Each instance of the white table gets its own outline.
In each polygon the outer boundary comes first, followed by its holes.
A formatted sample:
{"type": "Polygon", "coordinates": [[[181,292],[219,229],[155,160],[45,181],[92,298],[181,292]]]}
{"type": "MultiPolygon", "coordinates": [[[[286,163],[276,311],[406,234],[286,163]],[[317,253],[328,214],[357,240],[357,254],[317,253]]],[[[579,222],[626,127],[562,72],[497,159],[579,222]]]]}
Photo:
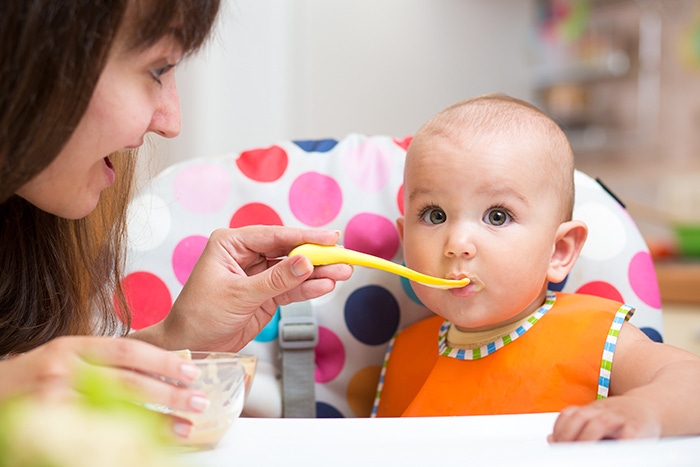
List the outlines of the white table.
{"type": "Polygon", "coordinates": [[[700,466],[700,437],[670,438],[660,440],[614,441],[549,445],[546,440],[556,417],[555,413],[526,415],[384,419],[239,419],[214,450],[181,455],[185,465],[204,467],[235,466],[304,466],[382,466],[391,467],[407,465],[459,466],[587,466],[700,466]]]}

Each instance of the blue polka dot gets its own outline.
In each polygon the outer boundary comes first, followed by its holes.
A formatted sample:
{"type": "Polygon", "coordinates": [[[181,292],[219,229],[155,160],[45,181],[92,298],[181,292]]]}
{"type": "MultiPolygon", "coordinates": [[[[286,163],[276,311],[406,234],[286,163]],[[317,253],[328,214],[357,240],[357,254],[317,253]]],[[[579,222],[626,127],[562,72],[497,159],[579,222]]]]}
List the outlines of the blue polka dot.
{"type": "Polygon", "coordinates": [[[326,403],[316,401],[316,417],[319,418],[345,418],[340,411],[334,407],[326,403]]]}
{"type": "Polygon", "coordinates": [[[280,316],[280,312],[278,307],[275,314],[271,320],[261,331],[255,338],[254,341],[261,342],[270,342],[276,340],[278,336],[278,328],[280,316]]]}
{"type": "Polygon", "coordinates": [[[293,141],[298,147],[307,152],[327,152],[333,149],[337,145],[338,141],[334,139],[322,139],[318,140],[301,140],[293,141]]]}
{"type": "Polygon", "coordinates": [[[369,345],[377,345],[387,343],[395,333],[398,327],[400,316],[399,304],[393,295],[385,288],[375,285],[370,285],[358,289],[351,294],[346,302],[344,313],[346,325],[351,334],[359,341],[369,345]]]}
{"type": "Polygon", "coordinates": [[[549,282],[548,286],[549,290],[551,290],[555,292],[561,292],[564,288],[569,277],[568,275],[567,275],[562,282],[557,283],[551,282],[549,282]]]}
{"type": "Polygon", "coordinates": [[[648,327],[644,327],[640,328],[640,330],[649,337],[652,341],[662,343],[663,339],[661,335],[656,329],[648,327]]]}

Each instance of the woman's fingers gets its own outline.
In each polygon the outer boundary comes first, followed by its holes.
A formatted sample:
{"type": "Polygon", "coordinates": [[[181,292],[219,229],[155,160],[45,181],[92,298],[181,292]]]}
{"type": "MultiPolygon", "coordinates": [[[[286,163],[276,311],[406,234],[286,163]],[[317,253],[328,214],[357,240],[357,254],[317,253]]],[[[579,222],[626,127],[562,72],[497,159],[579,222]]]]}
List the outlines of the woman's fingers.
{"type": "Polygon", "coordinates": [[[155,403],[176,410],[188,412],[202,412],[208,407],[209,402],[203,393],[189,389],[186,385],[196,378],[199,371],[195,365],[174,353],[166,351],[141,341],[121,338],[122,339],[110,339],[108,343],[103,342],[96,348],[91,346],[86,355],[85,361],[94,367],[99,368],[106,377],[113,378],[118,381],[141,402],[155,403]]]}
{"type": "Polygon", "coordinates": [[[88,337],[82,342],[79,352],[82,359],[91,364],[126,369],[167,379],[176,383],[186,384],[191,382],[196,378],[198,371],[194,365],[176,354],[136,339],[88,337]]]}
{"type": "Polygon", "coordinates": [[[99,372],[100,377],[107,381],[114,381],[125,389],[125,394],[131,401],[156,405],[159,410],[201,413],[209,406],[209,401],[204,393],[190,389],[185,386],[175,384],[162,378],[155,377],[151,374],[147,374],[128,369],[102,366],[92,367],[91,371],[99,372]]]}
{"type": "Polygon", "coordinates": [[[219,245],[244,269],[264,258],[276,258],[285,256],[296,246],[306,243],[315,243],[327,245],[335,245],[339,238],[339,232],[326,230],[315,230],[292,228],[276,226],[248,226],[236,229],[217,229],[211,234],[209,243],[213,245],[219,245]]]}
{"type": "Polygon", "coordinates": [[[189,389],[186,385],[196,378],[198,370],[193,364],[175,354],[138,340],[125,338],[89,337],[58,337],[33,351],[5,361],[3,365],[12,365],[19,377],[15,379],[17,393],[34,394],[54,400],[67,400],[94,389],[90,385],[90,378],[94,376],[106,381],[113,381],[125,388],[124,397],[165,406],[173,409],[191,412],[202,412],[209,403],[203,394],[189,389]]]}

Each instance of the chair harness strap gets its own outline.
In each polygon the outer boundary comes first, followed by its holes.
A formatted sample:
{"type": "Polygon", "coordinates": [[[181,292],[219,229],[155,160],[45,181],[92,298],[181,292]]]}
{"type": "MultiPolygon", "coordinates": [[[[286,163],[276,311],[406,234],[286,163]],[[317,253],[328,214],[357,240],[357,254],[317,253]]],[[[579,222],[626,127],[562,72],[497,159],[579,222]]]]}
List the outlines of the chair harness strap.
{"type": "Polygon", "coordinates": [[[282,404],[283,418],[316,418],[315,389],[314,385],[315,363],[315,347],[318,342],[318,326],[309,300],[280,307],[279,338],[282,368],[282,404]]]}

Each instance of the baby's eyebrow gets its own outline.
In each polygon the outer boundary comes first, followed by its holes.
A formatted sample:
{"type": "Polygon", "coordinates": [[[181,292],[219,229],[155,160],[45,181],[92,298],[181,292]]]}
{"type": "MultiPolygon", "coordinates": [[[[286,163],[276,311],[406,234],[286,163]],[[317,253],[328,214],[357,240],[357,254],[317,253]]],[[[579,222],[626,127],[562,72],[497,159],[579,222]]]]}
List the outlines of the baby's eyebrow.
{"type": "Polygon", "coordinates": [[[433,194],[434,190],[424,188],[420,188],[414,190],[410,192],[408,198],[409,200],[413,200],[418,197],[425,196],[429,196],[433,194]]]}
{"type": "MultiPolygon", "coordinates": [[[[497,186],[487,185],[481,190],[481,194],[490,198],[494,198],[494,201],[499,201],[508,198],[516,198],[528,208],[530,205],[528,198],[519,191],[507,185],[501,186],[497,186]]],[[[425,188],[421,187],[415,189],[408,194],[408,200],[413,202],[416,198],[423,197],[429,197],[436,196],[437,190],[430,188],[425,188]]]]}
{"type": "Polygon", "coordinates": [[[483,193],[488,196],[496,198],[514,197],[518,199],[527,206],[530,204],[528,198],[518,191],[512,188],[513,187],[504,186],[502,187],[489,187],[484,190],[483,193]]]}

